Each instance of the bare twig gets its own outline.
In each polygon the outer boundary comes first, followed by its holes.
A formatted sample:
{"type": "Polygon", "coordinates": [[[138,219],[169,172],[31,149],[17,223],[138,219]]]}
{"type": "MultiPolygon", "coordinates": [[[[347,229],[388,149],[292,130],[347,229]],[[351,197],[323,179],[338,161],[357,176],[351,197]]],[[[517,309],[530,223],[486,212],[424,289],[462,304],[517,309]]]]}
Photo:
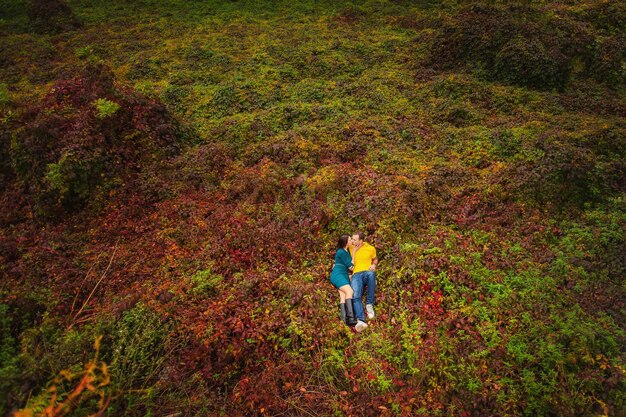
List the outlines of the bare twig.
{"type": "Polygon", "coordinates": [[[71,307],[70,314],[74,312],[75,305],[78,298],[78,296],[80,292],[80,290],[85,283],[91,272],[94,268],[99,262],[99,259],[97,262],[93,263],[87,272],[75,296],[71,307]]]}
{"type": "Polygon", "coordinates": [[[111,256],[108,264],[105,270],[87,298],[83,303],[81,307],[78,311],[74,316],[68,328],[71,329],[76,322],[77,319],[89,302],[91,298],[95,292],[97,288],[108,272],[111,266],[117,250],[119,241],[119,237],[115,245],[114,250],[111,256]]]}

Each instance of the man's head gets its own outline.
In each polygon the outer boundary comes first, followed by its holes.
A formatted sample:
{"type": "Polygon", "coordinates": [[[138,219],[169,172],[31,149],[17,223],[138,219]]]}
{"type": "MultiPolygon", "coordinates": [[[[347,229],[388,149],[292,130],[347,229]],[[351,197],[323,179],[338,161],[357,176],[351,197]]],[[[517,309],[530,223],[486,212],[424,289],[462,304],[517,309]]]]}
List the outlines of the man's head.
{"type": "Polygon", "coordinates": [[[363,243],[364,239],[365,236],[363,232],[354,232],[352,236],[352,244],[356,246],[357,246],[363,243]]]}

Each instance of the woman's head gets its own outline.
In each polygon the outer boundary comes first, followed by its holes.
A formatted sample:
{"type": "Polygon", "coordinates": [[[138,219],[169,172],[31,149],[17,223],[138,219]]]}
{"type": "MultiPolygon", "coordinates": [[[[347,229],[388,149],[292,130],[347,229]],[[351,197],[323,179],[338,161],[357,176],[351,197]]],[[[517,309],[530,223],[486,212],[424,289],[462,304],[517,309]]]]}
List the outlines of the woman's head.
{"type": "Polygon", "coordinates": [[[337,249],[344,248],[346,248],[348,244],[350,238],[349,236],[344,234],[339,237],[337,245],[337,249]]]}

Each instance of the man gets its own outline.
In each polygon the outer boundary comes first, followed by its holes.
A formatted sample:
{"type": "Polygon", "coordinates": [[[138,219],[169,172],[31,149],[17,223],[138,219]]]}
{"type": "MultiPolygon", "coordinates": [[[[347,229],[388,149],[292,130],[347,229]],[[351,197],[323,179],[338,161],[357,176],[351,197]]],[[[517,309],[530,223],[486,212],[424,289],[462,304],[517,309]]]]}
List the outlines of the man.
{"type": "Polygon", "coordinates": [[[376,277],[376,270],[378,262],[375,247],[364,241],[364,232],[358,232],[352,235],[352,244],[350,248],[354,267],[351,285],[354,292],[353,298],[354,312],[357,322],[355,329],[359,332],[363,331],[368,326],[365,322],[365,314],[361,298],[363,294],[364,288],[367,288],[366,307],[368,318],[373,319],[375,315],[373,307],[375,299],[376,277]]]}

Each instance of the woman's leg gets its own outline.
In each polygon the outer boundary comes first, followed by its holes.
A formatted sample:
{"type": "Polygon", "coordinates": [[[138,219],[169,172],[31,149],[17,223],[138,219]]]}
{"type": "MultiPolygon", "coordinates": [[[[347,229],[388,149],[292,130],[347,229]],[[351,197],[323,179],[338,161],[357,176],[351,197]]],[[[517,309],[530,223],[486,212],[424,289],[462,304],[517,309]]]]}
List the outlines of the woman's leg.
{"type": "Polygon", "coordinates": [[[339,288],[340,297],[341,303],[345,302],[345,299],[353,298],[353,291],[352,287],[348,284],[346,284],[339,288]]]}
{"type": "Polygon", "coordinates": [[[340,299],[340,303],[345,303],[346,295],[346,294],[342,289],[343,287],[338,290],[340,299]]]}
{"type": "Polygon", "coordinates": [[[340,290],[339,291],[340,301],[339,306],[339,310],[341,321],[345,323],[346,321],[346,312],[345,301],[345,297],[344,293],[340,290]]]}
{"type": "Polygon", "coordinates": [[[347,295],[352,292],[352,288],[348,285],[344,285],[338,289],[339,294],[340,298],[340,302],[339,307],[340,311],[340,315],[342,322],[347,323],[347,319],[346,300],[347,298],[351,298],[347,295]]]}

